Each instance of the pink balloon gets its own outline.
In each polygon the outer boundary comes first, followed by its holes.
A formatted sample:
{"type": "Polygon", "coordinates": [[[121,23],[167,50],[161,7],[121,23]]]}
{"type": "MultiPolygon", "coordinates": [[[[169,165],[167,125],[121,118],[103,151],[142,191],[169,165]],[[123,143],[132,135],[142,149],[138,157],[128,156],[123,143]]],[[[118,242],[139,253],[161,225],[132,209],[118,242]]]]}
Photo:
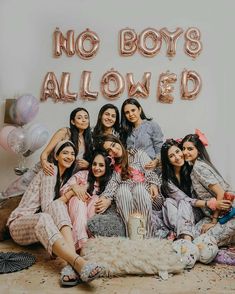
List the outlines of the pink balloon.
{"type": "Polygon", "coordinates": [[[30,95],[25,95],[18,97],[18,98],[15,103],[13,103],[11,108],[10,111],[10,115],[13,121],[17,124],[21,126],[28,123],[33,120],[36,115],[37,115],[39,108],[39,101],[34,96],[30,95]]]}
{"type": "Polygon", "coordinates": [[[7,151],[13,153],[13,152],[8,143],[8,137],[10,133],[14,130],[16,130],[16,127],[14,126],[7,126],[3,127],[0,131],[0,146],[7,151]]]}

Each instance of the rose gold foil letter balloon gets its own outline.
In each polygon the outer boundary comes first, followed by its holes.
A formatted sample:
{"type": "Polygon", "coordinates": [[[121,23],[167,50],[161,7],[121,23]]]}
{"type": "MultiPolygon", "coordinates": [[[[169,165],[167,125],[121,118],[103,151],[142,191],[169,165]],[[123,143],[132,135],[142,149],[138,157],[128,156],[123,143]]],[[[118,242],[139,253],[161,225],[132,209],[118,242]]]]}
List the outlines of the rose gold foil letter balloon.
{"type": "Polygon", "coordinates": [[[174,87],[175,86],[171,85],[177,81],[177,77],[175,73],[170,73],[168,70],[166,73],[162,73],[159,78],[158,85],[157,97],[160,102],[169,104],[173,103],[174,98],[172,95],[173,89],[174,91],[174,87]]]}
{"type": "Polygon", "coordinates": [[[160,33],[156,30],[152,28],[148,28],[146,29],[140,33],[138,41],[138,46],[140,53],[144,56],[149,57],[153,57],[160,51],[162,43],[162,37],[160,33]],[[145,43],[147,43],[147,39],[151,39],[154,46],[150,47],[145,43]]]}
{"type": "Polygon", "coordinates": [[[133,73],[127,73],[126,77],[127,81],[128,95],[128,97],[133,97],[140,98],[138,97],[144,98],[148,97],[150,93],[150,83],[151,73],[149,72],[145,72],[143,78],[142,83],[138,82],[136,83],[134,82],[133,73]]]}
{"type": "Polygon", "coordinates": [[[55,101],[56,102],[61,99],[60,96],[60,91],[59,87],[58,82],[54,73],[55,72],[48,72],[45,77],[42,87],[41,100],[43,101],[48,99],[49,97],[54,99],[55,101]]]}
{"type": "Polygon", "coordinates": [[[176,52],[176,43],[178,39],[183,32],[183,29],[181,28],[177,28],[174,32],[170,32],[167,28],[164,28],[160,30],[160,32],[164,39],[166,43],[167,47],[167,56],[170,57],[170,58],[175,56],[176,52]]]}
{"type": "Polygon", "coordinates": [[[101,83],[101,91],[104,97],[105,97],[108,99],[113,100],[117,98],[123,93],[125,84],[124,79],[120,73],[111,69],[111,70],[105,73],[102,78],[101,83]],[[113,89],[111,89],[111,83],[115,84],[114,85],[113,89]]]}
{"type": "Polygon", "coordinates": [[[196,98],[198,95],[201,89],[202,85],[201,79],[199,75],[199,74],[194,71],[191,71],[185,70],[182,72],[181,85],[181,95],[182,99],[188,100],[192,100],[196,98]],[[190,91],[189,86],[189,82],[191,82],[193,87],[190,88],[192,88],[190,91]]]}
{"type": "Polygon", "coordinates": [[[137,36],[136,32],[132,29],[127,29],[124,29],[119,32],[119,47],[120,55],[123,56],[130,56],[132,55],[136,52],[137,48],[137,36]]]}
{"type": "Polygon", "coordinates": [[[90,87],[90,85],[91,71],[83,71],[82,73],[81,82],[80,93],[80,97],[85,100],[96,100],[98,96],[98,92],[93,92],[89,89],[90,87]]]}
{"type": "Polygon", "coordinates": [[[74,32],[75,31],[71,30],[67,31],[67,37],[65,38],[62,33],[57,27],[54,33],[54,56],[56,57],[60,57],[62,54],[62,50],[65,52],[68,57],[74,56],[75,52],[74,32]]]}
{"type": "Polygon", "coordinates": [[[87,31],[82,32],[78,37],[76,41],[75,48],[78,55],[83,59],[90,59],[94,57],[96,55],[99,48],[99,43],[100,41],[98,36],[95,32],[91,31],[88,29],[85,30],[87,31]],[[85,42],[88,41],[89,41],[90,45],[88,49],[86,45],[85,47],[85,42]]]}
{"type": "Polygon", "coordinates": [[[184,45],[185,53],[188,55],[193,58],[196,58],[201,53],[203,46],[202,48],[201,35],[200,30],[197,28],[190,27],[185,33],[185,47],[184,45]]]}
{"type": "Polygon", "coordinates": [[[66,102],[72,102],[76,100],[77,98],[77,93],[70,93],[69,88],[70,77],[70,73],[66,72],[64,72],[62,73],[60,89],[61,96],[61,100],[65,101],[66,102]]]}

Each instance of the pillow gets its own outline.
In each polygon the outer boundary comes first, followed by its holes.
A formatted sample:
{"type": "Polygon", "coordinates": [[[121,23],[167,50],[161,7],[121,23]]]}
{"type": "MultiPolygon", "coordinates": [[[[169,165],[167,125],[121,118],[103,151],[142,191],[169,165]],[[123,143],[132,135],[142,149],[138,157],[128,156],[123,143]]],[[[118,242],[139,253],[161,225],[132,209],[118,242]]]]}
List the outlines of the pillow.
{"type": "Polygon", "coordinates": [[[108,237],[117,236],[121,236],[125,237],[126,233],[125,226],[120,215],[116,212],[116,208],[115,204],[113,204],[102,214],[98,214],[94,215],[91,219],[89,219],[87,223],[88,229],[92,236],[103,236],[108,237]]]}
{"type": "Polygon", "coordinates": [[[178,273],[183,270],[184,266],[180,259],[172,247],[172,242],[168,240],[151,239],[131,240],[127,238],[117,237],[112,237],[108,238],[102,237],[88,239],[81,251],[81,255],[87,260],[92,262],[96,262],[104,266],[103,276],[109,277],[110,276],[118,276],[130,274],[135,275],[153,275],[158,274],[164,279],[168,279],[168,273],[178,273]]]}
{"type": "Polygon", "coordinates": [[[207,234],[203,234],[198,237],[194,239],[193,243],[196,244],[199,249],[199,262],[207,264],[213,261],[217,254],[219,249],[218,248],[217,243],[214,237],[207,234]]]}
{"type": "Polygon", "coordinates": [[[4,200],[1,200],[0,205],[0,241],[2,241],[6,239],[9,239],[10,237],[8,230],[8,229],[6,226],[6,225],[8,218],[13,210],[17,207],[20,201],[22,196],[18,196],[4,200]]]}
{"type": "Polygon", "coordinates": [[[199,257],[199,250],[197,246],[190,241],[188,240],[182,239],[178,239],[178,240],[173,242],[173,248],[181,259],[182,263],[183,263],[185,268],[188,269],[189,269],[193,268],[195,264],[199,257]]]}

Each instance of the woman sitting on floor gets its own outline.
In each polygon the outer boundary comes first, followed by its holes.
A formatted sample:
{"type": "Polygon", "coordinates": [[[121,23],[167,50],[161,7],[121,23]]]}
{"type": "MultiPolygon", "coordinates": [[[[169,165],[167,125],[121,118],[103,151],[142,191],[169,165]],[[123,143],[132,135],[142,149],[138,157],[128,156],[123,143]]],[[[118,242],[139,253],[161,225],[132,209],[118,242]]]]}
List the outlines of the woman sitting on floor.
{"type": "Polygon", "coordinates": [[[65,196],[59,196],[60,188],[64,185],[71,176],[74,166],[77,153],[75,146],[70,140],[63,140],[58,143],[54,150],[54,169],[53,176],[46,176],[42,170],[35,176],[23,196],[19,205],[11,214],[8,220],[9,231],[13,240],[20,245],[28,245],[33,243],[40,242],[49,253],[49,254],[58,256],[68,262],[71,266],[67,266],[62,270],[61,281],[62,285],[76,285],[80,281],[88,282],[98,277],[102,269],[99,265],[86,262],[84,259],[77,254],[75,249],[71,231],[72,225],[68,213],[66,204],[67,200],[65,196]]]}
{"type": "Polygon", "coordinates": [[[111,200],[115,200],[118,212],[121,216],[126,226],[126,234],[128,235],[127,225],[130,214],[137,212],[142,214],[146,220],[145,237],[153,237],[152,212],[153,208],[160,210],[162,205],[162,199],[158,192],[159,180],[157,174],[151,170],[147,170],[144,168],[146,164],[150,159],[144,151],[135,149],[126,150],[119,139],[113,135],[103,136],[102,147],[107,150],[110,156],[114,158],[115,162],[115,171],[105,190],[101,195],[108,199],[111,206],[111,200]]]}
{"type": "Polygon", "coordinates": [[[94,216],[96,212],[99,213],[103,213],[107,207],[106,206],[107,199],[99,196],[105,189],[108,182],[111,178],[113,170],[113,165],[110,156],[104,151],[95,151],[93,157],[90,170],[80,171],[73,175],[73,176],[62,189],[60,193],[68,200],[67,204],[68,204],[69,215],[71,219],[73,228],[72,231],[76,250],[80,250],[85,241],[86,242],[88,238],[87,225],[87,220],[94,216]]]}

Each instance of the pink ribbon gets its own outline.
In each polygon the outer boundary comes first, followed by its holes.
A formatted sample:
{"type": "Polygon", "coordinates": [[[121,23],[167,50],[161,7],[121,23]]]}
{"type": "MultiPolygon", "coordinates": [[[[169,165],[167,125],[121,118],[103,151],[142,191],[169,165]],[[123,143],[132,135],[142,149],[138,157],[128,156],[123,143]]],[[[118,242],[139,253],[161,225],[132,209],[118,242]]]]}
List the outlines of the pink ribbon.
{"type": "Polygon", "coordinates": [[[176,138],[175,140],[177,143],[181,143],[182,142],[182,138],[176,138]]]}
{"type": "Polygon", "coordinates": [[[195,132],[196,135],[198,135],[199,139],[202,143],[204,146],[208,146],[208,140],[205,135],[206,134],[202,133],[199,129],[196,129],[195,132]]]}

